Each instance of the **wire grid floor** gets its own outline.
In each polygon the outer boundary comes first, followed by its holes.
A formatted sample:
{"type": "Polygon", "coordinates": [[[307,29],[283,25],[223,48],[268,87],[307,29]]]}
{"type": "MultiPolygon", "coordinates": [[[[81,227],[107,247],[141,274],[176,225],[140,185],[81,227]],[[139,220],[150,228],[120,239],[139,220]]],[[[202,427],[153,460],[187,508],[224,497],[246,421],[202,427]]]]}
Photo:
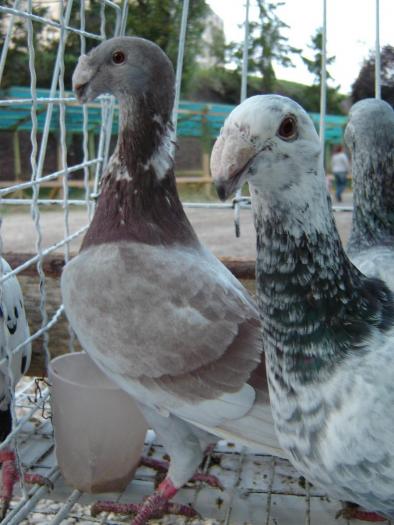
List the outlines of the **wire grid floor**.
{"type": "MultiPolygon", "coordinates": [[[[341,508],[340,502],[327,498],[321,491],[305,482],[288,461],[256,453],[234,443],[219,441],[213,452],[207,456],[202,466],[204,472],[217,476],[224,487],[223,491],[209,487],[202,483],[190,483],[177,494],[173,501],[185,504],[191,504],[202,516],[188,521],[195,525],[205,523],[267,525],[341,525],[349,522],[341,518],[336,519],[336,514],[341,508]]],[[[137,503],[153,492],[157,475],[152,469],[145,467],[138,468],[133,479],[121,494],[85,494],[66,485],[56,462],[47,386],[43,383],[38,400],[35,382],[24,380],[24,388],[17,393],[17,409],[23,425],[17,437],[20,460],[24,467],[51,479],[54,484],[53,489],[33,486],[24,494],[19,489],[11,504],[11,509],[1,524],[6,525],[26,524],[55,525],[59,524],[110,525],[130,522],[130,516],[99,514],[96,518],[90,515],[90,505],[99,499],[112,500],[124,503],[137,503]]],[[[148,431],[142,455],[161,460],[166,458],[164,448],[157,441],[153,431],[148,431]]],[[[154,522],[184,524],[185,518],[168,515],[154,522]]]]}

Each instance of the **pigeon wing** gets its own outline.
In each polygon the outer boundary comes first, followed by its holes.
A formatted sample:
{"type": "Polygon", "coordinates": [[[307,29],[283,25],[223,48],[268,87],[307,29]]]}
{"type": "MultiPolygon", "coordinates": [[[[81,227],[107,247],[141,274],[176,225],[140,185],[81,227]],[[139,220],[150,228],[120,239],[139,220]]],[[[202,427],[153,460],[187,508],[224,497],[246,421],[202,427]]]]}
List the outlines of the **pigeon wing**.
{"type": "Polygon", "coordinates": [[[243,389],[252,372],[261,361],[260,326],[257,310],[251,298],[233,275],[209,252],[201,246],[197,248],[151,246],[135,243],[115,243],[89,248],[68,264],[63,273],[62,288],[66,312],[83,346],[104,370],[127,389],[126,381],[137,382],[152,390],[159,389],[191,404],[214,399],[226,394],[236,393],[243,389]]]}

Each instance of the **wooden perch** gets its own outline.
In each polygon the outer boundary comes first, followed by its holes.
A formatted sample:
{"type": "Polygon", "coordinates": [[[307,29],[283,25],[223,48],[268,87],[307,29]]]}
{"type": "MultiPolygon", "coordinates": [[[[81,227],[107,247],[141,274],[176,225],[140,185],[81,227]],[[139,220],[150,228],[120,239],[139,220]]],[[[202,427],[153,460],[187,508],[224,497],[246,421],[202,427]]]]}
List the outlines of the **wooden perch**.
{"type": "MultiPolygon", "coordinates": [[[[224,257],[218,257],[228,269],[239,279],[255,279],[255,261],[251,259],[224,257]]],[[[60,278],[61,272],[64,265],[64,259],[62,255],[54,254],[50,254],[43,259],[43,268],[46,275],[52,278],[60,278]]],[[[14,253],[10,252],[3,255],[12,268],[15,268],[33,257],[36,254],[20,253],[14,253]]],[[[32,276],[32,277],[37,275],[36,265],[35,264],[22,271],[19,275],[32,276]]],[[[71,254],[71,256],[75,256],[77,254],[71,254]]]]}

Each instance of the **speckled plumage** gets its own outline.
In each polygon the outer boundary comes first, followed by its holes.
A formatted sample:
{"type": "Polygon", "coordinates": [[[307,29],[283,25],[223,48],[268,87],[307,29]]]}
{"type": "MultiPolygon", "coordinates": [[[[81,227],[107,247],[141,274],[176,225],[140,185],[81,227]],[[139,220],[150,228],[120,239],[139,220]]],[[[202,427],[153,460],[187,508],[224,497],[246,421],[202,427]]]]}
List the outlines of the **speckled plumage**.
{"type": "MultiPolygon", "coordinates": [[[[263,452],[283,455],[275,435],[269,402],[264,359],[261,346],[259,316],[255,303],[239,282],[199,241],[185,214],[177,193],[170,145],[174,79],[172,67],[163,52],[153,43],[133,36],[105,41],[79,62],[73,77],[74,87],[81,101],[89,100],[103,92],[111,92],[119,99],[121,120],[118,142],[104,174],[96,211],[78,256],[66,265],[62,277],[62,291],[66,313],[84,348],[107,375],[138,401],[145,416],[172,458],[165,487],[158,488],[171,496],[196,472],[208,444],[216,441],[218,436],[234,439],[259,448],[263,452]],[[122,64],[111,63],[111,55],[120,51],[126,56],[122,64]],[[174,491],[167,492],[168,479],[172,483],[174,491]]],[[[138,524],[146,519],[147,505],[135,520],[138,524]]]]}
{"type": "Polygon", "coordinates": [[[222,193],[226,195],[246,178],[251,190],[257,237],[257,276],[259,305],[262,322],[263,347],[266,353],[272,409],[280,443],[289,454],[292,462],[309,481],[322,487],[333,497],[356,502],[372,510],[394,517],[394,422],[391,416],[394,399],[393,375],[394,369],[394,310],[393,293],[383,281],[362,274],[345,254],[335,227],[329,199],[326,191],[318,137],[310,120],[300,106],[288,99],[278,96],[257,96],[247,100],[232,112],[212,153],[212,173],[222,193]],[[238,157],[235,138],[240,129],[248,131],[239,137],[240,152],[238,157]],[[231,155],[228,159],[226,140],[232,136],[231,155]],[[282,129],[282,124],[291,117],[295,124],[282,129]]]}
{"type": "Polygon", "coordinates": [[[357,253],[372,246],[382,245],[393,246],[394,242],[394,112],[391,106],[382,100],[372,99],[365,99],[352,106],[349,116],[349,120],[345,132],[345,142],[351,153],[352,160],[353,197],[354,209],[351,232],[348,244],[348,253],[357,253]]]}
{"type": "Polygon", "coordinates": [[[357,267],[366,274],[383,279],[392,290],[394,290],[394,273],[393,269],[394,253],[394,112],[391,106],[382,100],[372,99],[365,99],[355,104],[351,109],[349,116],[349,121],[345,131],[345,142],[352,156],[353,202],[354,207],[351,232],[348,244],[347,250],[357,267]]]}

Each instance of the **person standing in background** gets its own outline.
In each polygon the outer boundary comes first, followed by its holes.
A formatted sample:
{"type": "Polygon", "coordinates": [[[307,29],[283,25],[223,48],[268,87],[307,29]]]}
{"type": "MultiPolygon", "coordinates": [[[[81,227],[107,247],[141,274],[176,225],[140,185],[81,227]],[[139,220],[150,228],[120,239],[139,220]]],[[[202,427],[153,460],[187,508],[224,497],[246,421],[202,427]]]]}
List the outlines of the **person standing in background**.
{"type": "Polygon", "coordinates": [[[332,161],[332,170],[335,180],[335,188],[336,198],[337,202],[342,202],[342,194],[346,186],[348,173],[350,166],[349,160],[344,151],[342,145],[337,145],[339,146],[335,146],[331,161],[332,161]]]}

